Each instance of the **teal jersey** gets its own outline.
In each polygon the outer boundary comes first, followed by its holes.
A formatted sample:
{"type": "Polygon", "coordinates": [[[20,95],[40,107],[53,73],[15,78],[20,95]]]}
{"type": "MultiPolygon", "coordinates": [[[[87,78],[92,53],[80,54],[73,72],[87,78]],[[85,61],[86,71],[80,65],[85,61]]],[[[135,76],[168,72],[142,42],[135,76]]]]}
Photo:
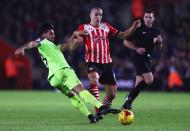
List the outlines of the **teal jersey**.
{"type": "Polygon", "coordinates": [[[65,58],[60,49],[60,46],[56,46],[55,44],[50,41],[46,40],[48,39],[43,39],[45,40],[40,41],[40,47],[39,45],[38,50],[41,56],[44,63],[48,69],[49,71],[48,78],[49,78],[57,71],[61,69],[66,67],[70,67],[65,58]]]}

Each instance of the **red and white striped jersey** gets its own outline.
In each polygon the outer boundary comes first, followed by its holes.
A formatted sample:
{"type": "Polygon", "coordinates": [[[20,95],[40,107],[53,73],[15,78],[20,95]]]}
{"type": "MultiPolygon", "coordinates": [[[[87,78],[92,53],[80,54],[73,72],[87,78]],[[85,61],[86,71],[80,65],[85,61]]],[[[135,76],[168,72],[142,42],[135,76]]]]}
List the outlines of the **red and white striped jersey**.
{"type": "Polygon", "coordinates": [[[102,22],[98,27],[97,25],[97,27],[90,24],[83,24],[78,27],[78,30],[83,30],[87,31],[89,35],[85,37],[84,36],[84,41],[83,41],[85,45],[85,61],[87,62],[104,63],[110,63],[112,62],[112,58],[110,56],[109,38],[115,36],[117,33],[119,31],[110,25],[110,24],[102,22]]]}

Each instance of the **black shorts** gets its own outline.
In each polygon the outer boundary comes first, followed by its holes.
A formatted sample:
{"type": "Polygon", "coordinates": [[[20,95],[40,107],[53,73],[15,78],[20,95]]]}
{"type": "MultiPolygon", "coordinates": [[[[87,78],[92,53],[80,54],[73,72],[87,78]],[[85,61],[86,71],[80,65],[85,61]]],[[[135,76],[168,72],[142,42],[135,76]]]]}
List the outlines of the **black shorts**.
{"type": "Polygon", "coordinates": [[[113,71],[112,63],[104,64],[89,62],[87,63],[86,64],[86,65],[88,73],[95,72],[96,72],[100,75],[99,80],[99,81],[101,84],[116,85],[116,80],[115,75],[113,71]]]}
{"type": "Polygon", "coordinates": [[[153,72],[151,70],[151,66],[152,62],[151,58],[148,58],[148,57],[137,54],[134,56],[134,60],[133,60],[137,75],[142,75],[144,73],[153,72]]]}

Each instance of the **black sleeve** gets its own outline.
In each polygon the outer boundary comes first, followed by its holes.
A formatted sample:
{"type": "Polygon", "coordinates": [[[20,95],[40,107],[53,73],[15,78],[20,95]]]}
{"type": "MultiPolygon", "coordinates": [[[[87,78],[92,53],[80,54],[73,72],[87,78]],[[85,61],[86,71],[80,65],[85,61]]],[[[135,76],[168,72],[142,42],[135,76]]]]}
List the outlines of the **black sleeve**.
{"type": "Polygon", "coordinates": [[[161,34],[160,30],[156,28],[155,31],[156,36],[158,35],[162,35],[161,34]]]}

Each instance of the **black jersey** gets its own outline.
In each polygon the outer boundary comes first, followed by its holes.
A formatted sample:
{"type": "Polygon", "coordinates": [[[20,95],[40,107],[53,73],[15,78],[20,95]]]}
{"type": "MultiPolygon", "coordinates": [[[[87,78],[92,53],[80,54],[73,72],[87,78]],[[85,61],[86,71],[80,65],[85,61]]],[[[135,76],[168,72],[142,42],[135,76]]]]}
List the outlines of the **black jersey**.
{"type": "Polygon", "coordinates": [[[153,27],[150,28],[146,27],[143,23],[140,27],[135,30],[135,32],[126,40],[132,41],[134,42],[136,47],[138,47],[145,48],[146,50],[145,54],[147,54],[152,55],[154,48],[156,44],[156,40],[155,40],[157,37],[157,35],[160,35],[160,31],[157,28],[153,27]]]}
{"type": "Polygon", "coordinates": [[[151,56],[154,50],[155,44],[156,46],[156,41],[157,35],[160,35],[160,31],[157,28],[153,27],[150,28],[146,27],[143,23],[143,25],[136,29],[135,31],[127,40],[134,42],[135,46],[138,48],[145,48],[146,50],[146,51],[143,55],[139,54],[136,52],[133,54],[135,55],[133,60],[134,64],[137,74],[138,75],[140,75],[144,73],[151,72],[151,62],[152,64],[151,56]]]}

